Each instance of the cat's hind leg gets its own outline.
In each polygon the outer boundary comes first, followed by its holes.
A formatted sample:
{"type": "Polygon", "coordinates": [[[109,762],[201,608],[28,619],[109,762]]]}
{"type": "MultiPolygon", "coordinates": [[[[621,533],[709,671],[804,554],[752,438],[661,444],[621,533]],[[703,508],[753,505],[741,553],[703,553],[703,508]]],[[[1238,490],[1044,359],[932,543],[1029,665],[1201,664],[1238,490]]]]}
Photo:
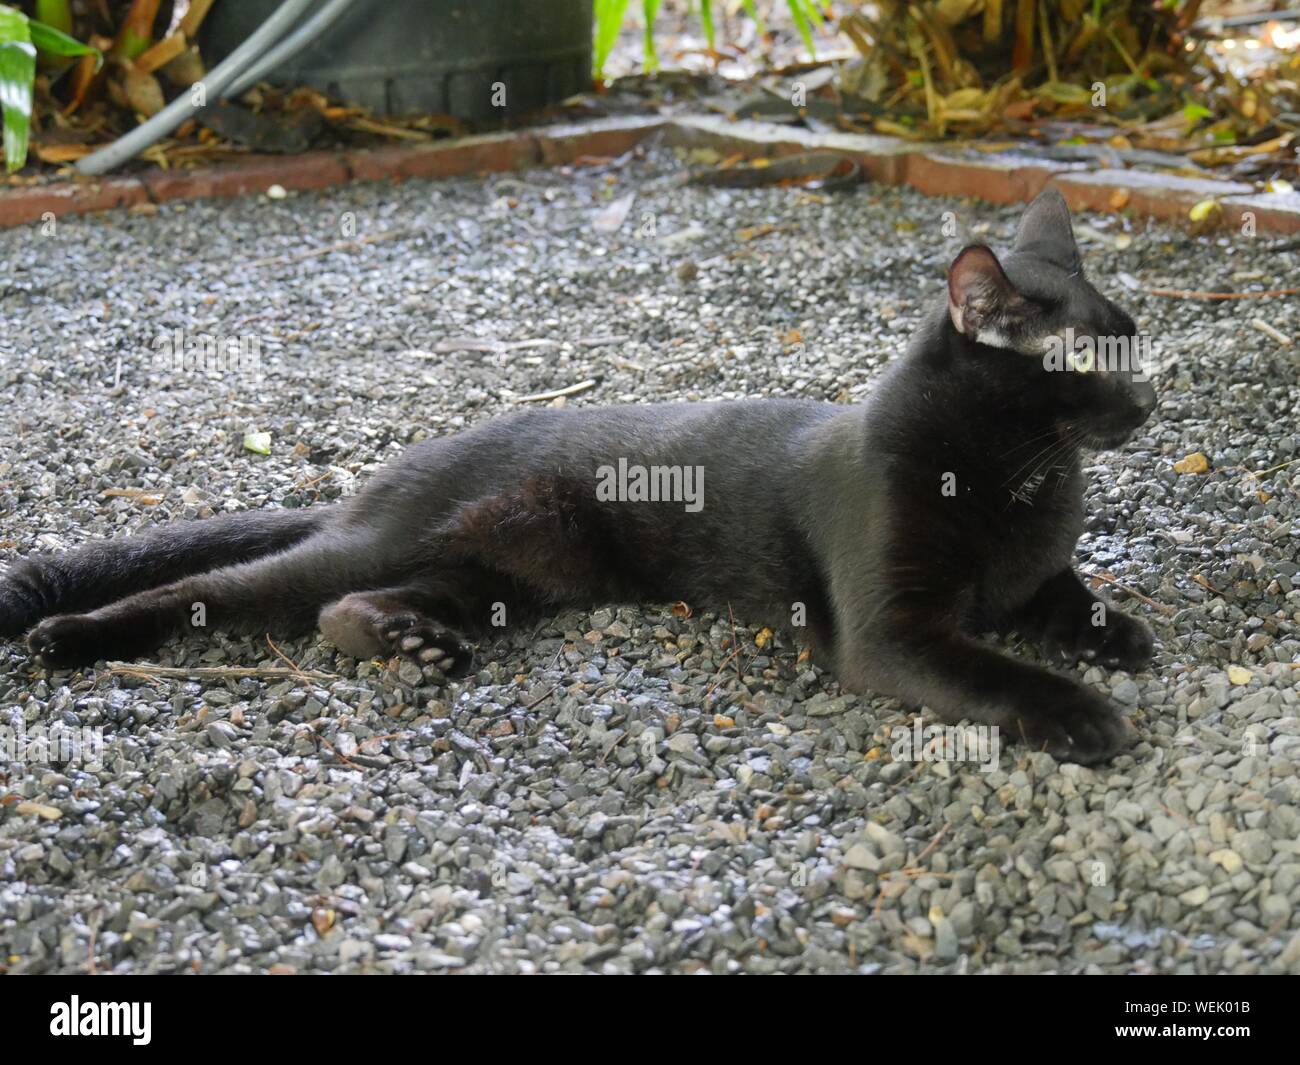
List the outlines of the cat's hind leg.
{"type": "Polygon", "coordinates": [[[534,613],[546,606],[617,595],[618,585],[609,575],[624,568],[611,561],[612,540],[583,486],[561,475],[533,476],[512,490],[467,502],[421,542],[422,563],[402,585],[354,592],[322,609],[319,624],[323,635],[344,652],[357,658],[398,653],[446,668],[464,669],[470,648],[462,632],[476,633],[534,613]]]}
{"type": "Polygon", "coordinates": [[[209,626],[237,631],[275,631],[289,634],[310,628],[322,606],[355,589],[379,586],[401,576],[402,568],[379,551],[370,536],[330,530],[275,555],[242,564],[227,566],[143,591],[86,613],[64,614],[47,618],[30,631],[27,644],[39,664],[52,668],[82,665],[101,659],[135,657],[158,646],[176,633],[209,626]]]}
{"type": "Polygon", "coordinates": [[[54,615],[89,611],[136,593],[219,567],[248,561],[289,548],[323,529],[334,512],[328,507],[250,511],[166,525],[135,536],[91,542],[62,554],[32,556],[14,564],[0,579],[0,638],[18,636],[41,619],[54,615]]]}

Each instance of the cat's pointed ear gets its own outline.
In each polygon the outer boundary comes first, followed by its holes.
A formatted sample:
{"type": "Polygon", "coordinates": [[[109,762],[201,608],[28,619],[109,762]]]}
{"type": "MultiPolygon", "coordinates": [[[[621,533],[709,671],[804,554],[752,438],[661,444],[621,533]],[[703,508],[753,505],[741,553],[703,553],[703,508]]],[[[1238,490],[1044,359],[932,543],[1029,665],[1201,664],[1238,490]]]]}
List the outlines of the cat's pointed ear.
{"type": "Polygon", "coordinates": [[[949,315],[957,331],[975,341],[996,347],[1008,346],[1006,326],[1017,317],[1025,302],[1007,277],[993,252],[984,245],[970,245],[961,251],[950,267],[948,278],[948,305],[949,315]]]}
{"type": "Polygon", "coordinates": [[[1027,252],[1074,273],[1081,268],[1080,254],[1073,233],[1069,209],[1061,193],[1053,187],[1048,187],[1027,207],[1020,220],[1013,248],[1016,252],[1027,252]]]}

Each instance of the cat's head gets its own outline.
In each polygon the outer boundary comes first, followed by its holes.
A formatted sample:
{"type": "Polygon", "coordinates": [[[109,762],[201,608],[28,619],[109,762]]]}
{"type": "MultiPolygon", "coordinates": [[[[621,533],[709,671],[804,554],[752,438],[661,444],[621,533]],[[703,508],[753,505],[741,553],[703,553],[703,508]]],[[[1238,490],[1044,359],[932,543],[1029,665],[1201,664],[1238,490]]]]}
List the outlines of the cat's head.
{"type": "Polygon", "coordinates": [[[1036,390],[1048,401],[1061,428],[1075,431],[1083,443],[1095,447],[1112,447],[1126,441],[1155,407],[1155,393],[1147,377],[1150,339],[1139,335],[1133,319],[1085,280],[1067,206],[1059,192],[1049,187],[1024,210],[1011,251],[1000,258],[984,245],[967,245],[952,263],[948,278],[948,314],[973,358],[986,357],[988,373],[1002,372],[1036,390]]]}

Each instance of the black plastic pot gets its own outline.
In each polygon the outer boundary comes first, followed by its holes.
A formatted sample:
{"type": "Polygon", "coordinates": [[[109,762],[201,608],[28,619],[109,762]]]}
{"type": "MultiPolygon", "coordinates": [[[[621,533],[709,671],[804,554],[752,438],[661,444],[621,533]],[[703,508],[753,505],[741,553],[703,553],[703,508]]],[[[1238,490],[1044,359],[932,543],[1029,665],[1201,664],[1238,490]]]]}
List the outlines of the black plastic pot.
{"type": "MultiPolygon", "coordinates": [[[[264,80],[277,85],[309,85],[343,102],[366,107],[379,114],[444,113],[483,127],[541,108],[588,88],[591,80],[592,0],[360,0],[318,39],[264,80]]],[[[280,0],[219,0],[203,24],[198,44],[210,68],[231,52],[278,6],[280,0]]]]}

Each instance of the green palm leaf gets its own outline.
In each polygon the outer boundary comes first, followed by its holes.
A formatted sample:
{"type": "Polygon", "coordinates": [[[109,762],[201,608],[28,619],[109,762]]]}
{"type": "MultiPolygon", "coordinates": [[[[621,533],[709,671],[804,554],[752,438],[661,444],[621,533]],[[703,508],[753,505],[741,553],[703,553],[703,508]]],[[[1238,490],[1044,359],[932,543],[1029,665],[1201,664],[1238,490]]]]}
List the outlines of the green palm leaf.
{"type": "Polygon", "coordinates": [[[662,0],[643,0],[644,42],[644,63],[647,71],[655,71],[658,66],[658,60],[656,48],[654,42],[653,27],[662,0]]]}
{"type": "Polygon", "coordinates": [[[0,4],[0,112],[3,118],[3,145],[7,169],[13,173],[26,163],[36,64],[36,50],[32,42],[28,19],[22,12],[0,4]]]}
{"type": "Polygon", "coordinates": [[[812,23],[819,25],[824,21],[813,0],[787,0],[789,10],[796,27],[804,42],[810,56],[815,58],[815,46],[812,34],[812,23]]]}
{"type": "Polygon", "coordinates": [[[28,18],[25,14],[7,5],[0,4],[0,114],[3,118],[3,143],[6,167],[12,173],[26,164],[29,138],[37,51],[61,57],[93,55],[103,59],[98,51],[78,41],[59,29],[28,18]]]}
{"type": "Polygon", "coordinates": [[[629,0],[596,0],[594,12],[596,24],[593,63],[595,77],[600,77],[603,72],[605,64],[617,40],[627,6],[629,0]]]}
{"type": "Polygon", "coordinates": [[[30,41],[39,52],[62,57],[74,57],[88,55],[97,55],[102,63],[102,56],[98,50],[82,43],[55,27],[29,19],[30,41]]]}

